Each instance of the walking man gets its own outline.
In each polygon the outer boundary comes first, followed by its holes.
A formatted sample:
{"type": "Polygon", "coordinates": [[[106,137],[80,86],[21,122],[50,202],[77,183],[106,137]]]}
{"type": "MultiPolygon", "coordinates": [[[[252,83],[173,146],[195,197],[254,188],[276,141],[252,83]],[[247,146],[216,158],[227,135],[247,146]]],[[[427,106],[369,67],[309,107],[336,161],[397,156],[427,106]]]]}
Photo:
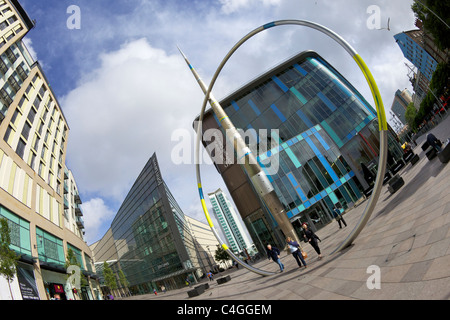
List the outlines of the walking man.
{"type": "Polygon", "coordinates": [[[340,210],[336,207],[334,207],[333,212],[335,218],[339,225],[340,229],[342,229],[341,220],[344,224],[346,228],[347,225],[344,219],[341,214],[340,210]]]}
{"type": "Polygon", "coordinates": [[[280,272],[283,272],[284,268],[284,266],[281,261],[280,258],[280,251],[278,248],[274,247],[272,247],[269,243],[267,246],[267,252],[269,261],[271,259],[278,264],[280,268],[280,272]]]}

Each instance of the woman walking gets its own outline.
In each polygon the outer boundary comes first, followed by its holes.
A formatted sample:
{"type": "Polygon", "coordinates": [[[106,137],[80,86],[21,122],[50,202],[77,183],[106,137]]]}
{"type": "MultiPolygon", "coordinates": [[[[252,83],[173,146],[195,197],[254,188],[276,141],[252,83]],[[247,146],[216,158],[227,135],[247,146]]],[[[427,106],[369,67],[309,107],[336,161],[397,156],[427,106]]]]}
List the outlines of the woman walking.
{"type": "Polygon", "coordinates": [[[304,238],[308,241],[315,250],[319,256],[319,260],[323,258],[322,257],[320,249],[318,245],[317,240],[321,241],[317,235],[311,230],[309,229],[307,224],[305,223],[304,222],[302,226],[303,228],[304,238]]]}
{"type": "Polygon", "coordinates": [[[302,252],[303,251],[301,246],[295,241],[290,237],[289,236],[286,240],[290,252],[296,260],[299,267],[300,269],[302,265],[302,262],[304,266],[306,269],[307,265],[303,257],[302,252]]]}

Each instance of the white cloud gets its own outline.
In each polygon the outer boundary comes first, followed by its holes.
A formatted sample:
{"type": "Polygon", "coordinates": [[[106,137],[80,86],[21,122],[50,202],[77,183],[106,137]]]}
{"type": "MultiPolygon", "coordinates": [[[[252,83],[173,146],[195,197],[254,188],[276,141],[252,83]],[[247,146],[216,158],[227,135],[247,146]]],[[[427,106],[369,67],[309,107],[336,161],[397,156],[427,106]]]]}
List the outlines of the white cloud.
{"type": "MultiPolygon", "coordinates": [[[[33,47],[32,42],[33,41],[29,38],[24,38],[23,41],[24,44],[31,56],[35,61],[38,60],[37,54],[33,47]]],[[[41,61],[39,61],[41,64],[42,65],[41,61]]]]}
{"type": "Polygon", "coordinates": [[[70,163],[77,173],[76,179],[86,192],[99,192],[104,196],[121,198],[129,187],[130,179],[135,178],[155,150],[163,162],[170,160],[171,132],[176,129],[189,126],[196,115],[191,106],[197,106],[189,87],[182,83],[193,81],[182,59],[178,56],[168,56],[164,51],[151,47],[145,38],[124,44],[120,50],[101,56],[102,65],[83,79],[79,86],[62,99],[71,130],[68,157],[70,163]]]}
{"type": "Polygon", "coordinates": [[[282,0],[219,0],[219,1],[222,5],[222,9],[221,9],[223,13],[228,14],[235,13],[241,9],[247,9],[252,7],[253,8],[258,6],[262,4],[262,5],[266,7],[269,6],[275,6],[280,4],[282,0]]]}
{"type": "Polygon", "coordinates": [[[100,239],[100,238],[106,231],[105,226],[107,226],[109,221],[114,217],[115,213],[104,203],[103,199],[99,198],[93,198],[88,201],[83,203],[81,207],[83,211],[83,218],[85,226],[86,235],[86,242],[90,244],[100,239]]]}

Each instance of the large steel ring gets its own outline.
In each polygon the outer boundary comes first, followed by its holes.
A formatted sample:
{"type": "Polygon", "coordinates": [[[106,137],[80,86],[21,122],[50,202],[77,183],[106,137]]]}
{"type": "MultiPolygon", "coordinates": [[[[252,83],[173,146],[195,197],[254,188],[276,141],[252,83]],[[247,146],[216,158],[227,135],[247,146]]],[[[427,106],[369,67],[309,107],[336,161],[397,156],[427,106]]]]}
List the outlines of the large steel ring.
{"type": "MultiPolygon", "coordinates": [[[[380,154],[377,175],[372,194],[362,215],[357,224],[348,236],[344,240],[331,254],[339,251],[351,245],[360,233],[367,223],[374,209],[380,195],[386,167],[387,149],[387,135],[388,127],[383,102],[376,83],[368,67],[358,53],[341,37],[333,31],[319,24],[313,22],[302,20],[280,20],[266,24],[255,29],[249,33],[236,43],[221,62],[214,75],[206,92],[198,122],[202,125],[206,105],[210,97],[212,89],[221,71],[228,60],[241,45],[258,33],[276,26],[289,25],[294,25],[305,26],[321,32],[330,37],[343,47],[355,61],[364,75],[372,93],[376,107],[380,134],[380,154]]],[[[197,130],[196,151],[196,168],[197,180],[200,198],[203,210],[210,227],[222,247],[232,258],[235,261],[247,269],[258,274],[265,276],[269,276],[275,273],[259,269],[245,263],[234,254],[222,240],[215,229],[205,203],[201,181],[199,155],[201,140],[201,130],[200,126],[197,130]]]]}

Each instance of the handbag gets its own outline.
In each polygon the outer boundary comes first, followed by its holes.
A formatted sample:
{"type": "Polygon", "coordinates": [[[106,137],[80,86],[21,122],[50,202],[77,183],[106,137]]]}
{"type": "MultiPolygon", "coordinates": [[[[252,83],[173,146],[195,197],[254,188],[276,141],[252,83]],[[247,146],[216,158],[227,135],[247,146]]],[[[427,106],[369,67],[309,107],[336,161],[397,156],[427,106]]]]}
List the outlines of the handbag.
{"type": "Polygon", "coordinates": [[[304,251],[301,252],[301,253],[304,259],[306,259],[308,256],[306,252],[304,251]]]}

